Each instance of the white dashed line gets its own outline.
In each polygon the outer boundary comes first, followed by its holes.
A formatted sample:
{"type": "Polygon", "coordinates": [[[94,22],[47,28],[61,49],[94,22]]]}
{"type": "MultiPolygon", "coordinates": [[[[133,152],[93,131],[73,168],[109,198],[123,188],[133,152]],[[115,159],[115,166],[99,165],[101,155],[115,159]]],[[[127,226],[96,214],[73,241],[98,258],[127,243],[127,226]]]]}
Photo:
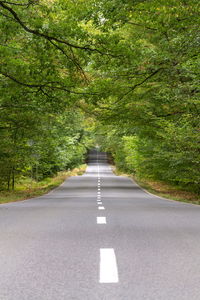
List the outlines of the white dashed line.
{"type": "Polygon", "coordinates": [[[101,210],[105,210],[105,207],[103,206],[99,206],[98,209],[101,210]]]}
{"type": "Polygon", "coordinates": [[[106,224],[106,217],[97,217],[97,224],[106,224]]]}
{"type": "Polygon", "coordinates": [[[117,263],[115,253],[113,248],[101,248],[100,251],[100,263],[99,282],[102,283],[118,283],[119,281],[118,274],[117,263]]]}
{"type": "Polygon", "coordinates": [[[102,202],[98,201],[98,204],[102,205],[102,202]]]}

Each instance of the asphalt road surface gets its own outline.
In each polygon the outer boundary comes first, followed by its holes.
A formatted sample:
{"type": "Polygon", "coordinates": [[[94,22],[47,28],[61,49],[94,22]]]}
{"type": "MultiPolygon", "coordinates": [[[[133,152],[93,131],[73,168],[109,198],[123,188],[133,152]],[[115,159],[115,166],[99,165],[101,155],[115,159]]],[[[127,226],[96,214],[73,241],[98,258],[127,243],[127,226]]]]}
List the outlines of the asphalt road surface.
{"type": "Polygon", "coordinates": [[[106,154],[93,151],[90,155],[89,163],[86,173],[82,176],[73,177],[67,180],[58,188],[46,195],[34,199],[13,203],[0,205],[0,300],[126,300],[200,300],[200,207],[159,198],[145,192],[129,179],[114,175],[106,160],[106,154]]]}

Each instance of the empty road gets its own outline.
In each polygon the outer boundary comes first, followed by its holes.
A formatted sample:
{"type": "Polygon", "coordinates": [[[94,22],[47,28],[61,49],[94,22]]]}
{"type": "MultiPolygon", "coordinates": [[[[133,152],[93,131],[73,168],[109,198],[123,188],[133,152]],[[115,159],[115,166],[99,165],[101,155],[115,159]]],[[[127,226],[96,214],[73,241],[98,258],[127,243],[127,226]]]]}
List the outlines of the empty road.
{"type": "Polygon", "coordinates": [[[65,181],[60,187],[45,195],[37,198],[24,201],[0,205],[0,300],[128,300],[200,300],[200,207],[159,198],[149,194],[142,190],[128,178],[114,175],[106,159],[106,154],[92,151],[89,157],[89,163],[86,173],[82,176],[73,177],[65,181]]]}

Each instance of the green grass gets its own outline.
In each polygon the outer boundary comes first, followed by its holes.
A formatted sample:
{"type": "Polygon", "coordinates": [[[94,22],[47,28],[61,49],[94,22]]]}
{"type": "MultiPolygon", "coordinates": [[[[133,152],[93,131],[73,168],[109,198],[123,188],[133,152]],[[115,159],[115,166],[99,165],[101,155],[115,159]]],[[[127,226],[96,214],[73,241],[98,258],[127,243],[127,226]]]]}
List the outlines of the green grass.
{"type": "Polygon", "coordinates": [[[39,182],[37,182],[29,178],[20,179],[22,180],[17,184],[16,183],[16,187],[14,191],[0,191],[0,204],[5,203],[18,201],[27,199],[43,195],[55,188],[59,186],[66,178],[73,176],[81,175],[85,172],[86,166],[87,165],[82,165],[70,171],[66,171],[60,172],[54,177],[50,178],[46,178],[43,180],[39,182]]]}
{"type": "Polygon", "coordinates": [[[140,186],[144,189],[151,193],[164,198],[178,201],[200,205],[200,195],[197,194],[192,192],[186,191],[177,186],[174,186],[164,182],[146,179],[141,179],[137,178],[131,174],[127,174],[119,170],[114,166],[113,167],[113,172],[117,175],[126,176],[131,178],[140,186]]]}

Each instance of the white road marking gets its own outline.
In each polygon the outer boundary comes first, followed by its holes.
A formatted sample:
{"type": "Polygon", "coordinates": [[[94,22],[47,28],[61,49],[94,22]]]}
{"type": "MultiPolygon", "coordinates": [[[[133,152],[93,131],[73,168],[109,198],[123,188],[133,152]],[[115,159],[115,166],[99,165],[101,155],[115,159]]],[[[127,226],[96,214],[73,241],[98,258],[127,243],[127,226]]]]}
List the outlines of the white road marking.
{"type": "Polygon", "coordinates": [[[98,209],[101,210],[105,210],[105,207],[103,206],[99,206],[98,209]]]}
{"type": "Polygon", "coordinates": [[[102,202],[100,201],[96,202],[101,205],[102,205],[102,202]]]}
{"type": "Polygon", "coordinates": [[[97,217],[97,224],[106,224],[106,217],[97,217]]]}
{"type": "Polygon", "coordinates": [[[100,263],[99,282],[102,283],[118,283],[119,281],[117,263],[115,253],[113,248],[101,248],[100,251],[100,263]]]}
{"type": "Polygon", "coordinates": [[[100,188],[98,188],[98,191],[100,191],[100,188]]]}

